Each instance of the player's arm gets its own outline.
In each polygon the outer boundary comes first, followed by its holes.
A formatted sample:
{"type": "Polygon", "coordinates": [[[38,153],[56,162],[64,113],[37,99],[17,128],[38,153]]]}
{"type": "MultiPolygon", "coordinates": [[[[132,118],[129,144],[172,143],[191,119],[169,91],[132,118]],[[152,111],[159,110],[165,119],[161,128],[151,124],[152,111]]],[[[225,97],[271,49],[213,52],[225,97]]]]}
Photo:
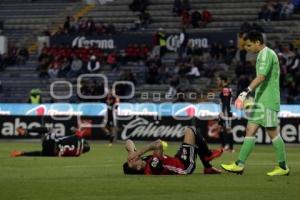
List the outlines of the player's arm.
{"type": "Polygon", "coordinates": [[[128,139],[125,144],[125,148],[129,154],[130,153],[137,151],[136,150],[136,148],[134,142],[132,140],[128,139]]]}
{"type": "Polygon", "coordinates": [[[29,129],[21,128],[23,127],[18,127],[16,130],[19,135],[22,136],[26,135],[30,132],[35,132],[40,134],[44,134],[49,132],[49,129],[45,127],[34,127],[29,129]]]}
{"type": "Polygon", "coordinates": [[[249,86],[250,90],[251,91],[255,90],[266,78],[265,75],[259,74],[258,74],[256,78],[251,82],[249,86]]]}
{"type": "Polygon", "coordinates": [[[139,150],[137,150],[130,155],[128,157],[129,162],[131,160],[132,160],[136,159],[140,157],[146,153],[150,151],[153,151],[154,154],[158,156],[162,156],[163,154],[163,148],[162,141],[158,139],[158,140],[155,141],[147,145],[139,150]]]}

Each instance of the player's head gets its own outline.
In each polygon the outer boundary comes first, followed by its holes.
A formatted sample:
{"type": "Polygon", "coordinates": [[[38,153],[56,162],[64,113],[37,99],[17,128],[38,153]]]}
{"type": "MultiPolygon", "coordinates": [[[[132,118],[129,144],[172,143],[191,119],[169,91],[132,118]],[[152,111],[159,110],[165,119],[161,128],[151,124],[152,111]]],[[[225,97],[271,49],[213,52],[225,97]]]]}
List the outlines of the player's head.
{"type": "Polygon", "coordinates": [[[141,159],[138,159],[138,160],[127,162],[126,161],[123,165],[123,170],[124,174],[144,174],[144,169],[145,167],[144,162],[146,162],[141,159]]]}
{"type": "Polygon", "coordinates": [[[245,43],[244,46],[246,50],[252,52],[256,53],[260,51],[262,46],[263,44],[264,46],[264,41],[263,34],[260,32],[256,31],[252,31],[248,33],[247,34],[244,38],[245,43]]]}
{"type": "Polygon", "coordinates": [[[84,140],[83,147],[83,151],[81,152],[86,153],[90,151],[90,146],[86,140],[84,140]]]}

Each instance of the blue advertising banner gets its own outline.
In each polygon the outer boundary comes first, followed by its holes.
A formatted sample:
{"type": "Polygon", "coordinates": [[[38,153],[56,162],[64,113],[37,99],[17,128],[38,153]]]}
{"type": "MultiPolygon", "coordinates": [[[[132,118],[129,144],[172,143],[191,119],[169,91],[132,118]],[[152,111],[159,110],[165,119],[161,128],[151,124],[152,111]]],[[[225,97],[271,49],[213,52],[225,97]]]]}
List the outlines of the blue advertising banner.
{"type": "Polygon", "coordinates": [[[89,116],[102,116],[106,115],[107,108],[106,104],[100,103],[86,103],[76,104],[64,103],[42,104],[22,104],[14,103],[8,104],[0,103],[0,115],[4,115],[33,116],[89,116]]]}
{"type": "MultiPolygon", "coordinates": [[[[194,117],[201,119],[205,119],[214,118],[218,117],[220,110],[220,105],[215,103],[201,103],[197,104],[187,103],[163,103],[159,104],[151,103],[120,103],[118,107],[117,112],[118,116],[156,116],[180,118],[181,120],[185,117],[187,120],[194,117]]],[[[293,117],[300,118],[300,105],[281,105],[280,110],[278,117],[283,118],[289,118],[293,117]]],[[[242,110],[238,110],[232,105],[232,111],[235,118],[243,118],[245,114],[242,110]]]]}

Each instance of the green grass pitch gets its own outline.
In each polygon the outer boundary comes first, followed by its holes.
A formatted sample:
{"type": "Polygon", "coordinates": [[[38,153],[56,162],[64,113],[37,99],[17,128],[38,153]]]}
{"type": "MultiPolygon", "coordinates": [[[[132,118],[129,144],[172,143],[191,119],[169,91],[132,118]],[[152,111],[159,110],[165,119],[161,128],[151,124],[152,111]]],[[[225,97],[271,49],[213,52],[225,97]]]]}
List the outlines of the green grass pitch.
{"type": "MultiPolygon", "coordinates": [[[[246,170],[243,176],[225,173],[221,175],[202,175],[202,165],[198,162],[194,175],[184,176],[125,176],[122,172],[121,166],[126,157],[123,144],[114,144],[111,148],[103,143],[92,143],[90,153],[77,158],[32,158],[34,157],[12,158],[9,156],[9,152],[14,149],[23,150],[40,150],[40,143],[24,142],[0,141],[0,200],[96,200],[104,200],[108,199],[115,200],[152,200],[156,199],[177,200],[197,199],[206,200],[228,200],[244,200],[248,199],[263,200],[299,200],[300,192],[300,150],[299,146],[287,146],[288,163],[291,169],[291,176],[281,177],[268,177],[264,174],[273,168],[275,163],[275,157],[272,145],[257,145],[250,157],[248,161],[246,170]]],[[[226,153],[221,157],[212,162],[215,166],[219,167],[220,163],[233,161],[237,157],[237,153],[226,153]]],[[[172,155],[175,153],[179,143],[170,143],[166,153],[172,155]]],[[[144,143],[140,143],[136,146],[138,147],[144,143]]],[[[240,146],[235,146],[238,151],[240,146]]]]}

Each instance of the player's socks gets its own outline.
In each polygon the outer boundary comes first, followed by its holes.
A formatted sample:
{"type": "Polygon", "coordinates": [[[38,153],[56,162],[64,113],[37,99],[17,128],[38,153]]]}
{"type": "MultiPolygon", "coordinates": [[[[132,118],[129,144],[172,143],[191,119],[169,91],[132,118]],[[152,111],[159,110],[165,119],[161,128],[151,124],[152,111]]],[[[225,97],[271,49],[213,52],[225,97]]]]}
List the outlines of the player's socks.
{"type": "Polygon", "coordinates": [[[280,167],[283,169],[286,169],[286,159],[285,144],[281,137],[279,135],[272,140],[272,141],[274,149],[275,149],[276,157],[280,167]]]}
{"type": "Polygon", "coordinates": [[[33,157],[38,156],[42,156],[42,152],[40,151],[34,151],[30,152],[24,152],[23,151],[22,156],[35,156],[33,157]]]}
{"type": "Polygon", "coordinates": [[[255,145],[255,142],[256,138],[254,137],[245,137],[244,142],[241,148],[238,159],[236,162],[236,164],[240,166],[245,164],[246,161],[248,157],[252,151],[255,145]]]}
{"type": "Polygon", "coordinates": [[[113,143],[114,139],[114,137],[112,133],[109,137],[109,142],[112,143],[113,143]]]}
{"type": "Polygon", "coordinates": [[[197,153],[201,161],[204,168],[211,168],[212,166],[209,161],[206,161],[205,156],[199,149],[197,149],[197,153]]]}
{"type": "Polygon", "coordinates": [[[211,150],[209,149],[207,144],[205,140],[202,135],[197,134],[196,137],[196,145],[197,145],[200,152],[203,153],[204,156],[211,156],[212,154],[211,150]]]}

